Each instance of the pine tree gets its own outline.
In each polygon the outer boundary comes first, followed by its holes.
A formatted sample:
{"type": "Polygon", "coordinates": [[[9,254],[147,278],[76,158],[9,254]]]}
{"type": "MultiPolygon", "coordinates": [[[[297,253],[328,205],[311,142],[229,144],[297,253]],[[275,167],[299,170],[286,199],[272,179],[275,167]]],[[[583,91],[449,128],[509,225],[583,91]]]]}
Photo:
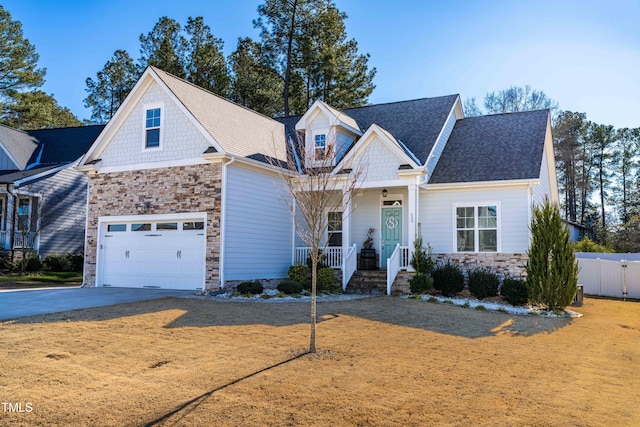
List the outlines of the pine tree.
{"type": "Polygon", "coordinates": [[[98,72],[96,80],[89,78],[86,79],[86,90],[89,94],[84,101],[85,107],[91,108],[92,112],[91,120],[95,123],[103,123],[109,120],[115,113],[137,81],[139,72],[134,64],[133,60],[125,50],[116,50],[111,60],[107,61],[102,70],[98,72]]]}
{"type": "Polygon", "coordinates": [[[182,34],[182,28],[178,22],[165,16],[160,18],[152,30],[147,35],[141,34],[139,38],[141,43],[139,65],[140,71],[143,71],[148,65],[152,65],[178,77],[182,78],[186,77],[184,62],[184,52],[186,48],[186,40],[182,34]]]}
{"type": "Polygon", "coordinates": [[[35,129],[64,127],[81,126],[82,123],[68,108],[60,106],[52,95],[47,94],[42,91],[38,90],[30,92],[19,92],[14,95],[14,101],[8,104],[2,121],[9,126],[20,129],[35,129]]]}
{"type": "Polygon", "coordinates": [[[202,17],[193,18],[189,16],[185,31],[188,38],[187,41],[184,60],[186,79],[198,86],[211,91],[222,96],[228,96],[230,88],[230,82],[229,75],[225,58],[222,52],[223,48],[223,41],[213,36],[209,26],[205,25],[202,17]]]}
{"type": "Polygon", "coordinates": [[[547,199],[542,206],[535,207],[531,223],[531,243],[527,254],[529,258],[526,266],[527,278],[526,282],[530,303],[543,305],[550,310],[562,310],[571,303],[577,290],[578,268],[574,252],[569,239],[569,232],[563,222],[557,205],[552,203],[547,199]]]}
{"type": "Polygon", "coordinates": [[[5,102],[16,93],[22,90],[28,90],[43,86],[46,69],[37,67],[39,56],[36,52],[34,47],[23,35],[21,23],[13,20],[9,12],[0,5],[0,100],[5,102]]]}

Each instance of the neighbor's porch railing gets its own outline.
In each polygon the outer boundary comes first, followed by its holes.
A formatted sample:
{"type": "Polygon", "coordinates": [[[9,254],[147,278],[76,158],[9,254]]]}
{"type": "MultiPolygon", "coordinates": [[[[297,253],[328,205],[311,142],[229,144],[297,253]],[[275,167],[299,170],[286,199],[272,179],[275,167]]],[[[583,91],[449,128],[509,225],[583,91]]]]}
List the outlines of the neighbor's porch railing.
{"type": "Polygon", "coordinates": [[[346,287],[349,281],[357,269],[357,245],[355,244],[351,247],[350,247],[345,256],[342,268],[342,287],[343,291],[346,290],[346,287]]]}
{"type": "Polygon", "coordinates": [[[14,238],[14,248],[34,248],[37,233],[33,232],[29,232],[15,231],[14,238]]]}
{"type": "Polygon", "coordinates": [[[402,252],[398,243],[390,256],[387,260],[387,295],[391,295],[391,289],[392,285],[400,270],[401,266],[401,256],[402,252]]]}
{"type": "MultiPolygon", "coordinates": [[[[324,257],[322,261],[330,267],[333,268],[342,268],[342,247],[326,247],[323,251],[324,257]]],[[[295,264],[301,264],[306,265],[309,255],[311,248],[307,247],[295,247],[295,264]]]]}
{"type": "Polygon", "coordinates": [[[9,237],[9,233],[7,230],[3,230],[1,231],[0,232],[0,248],[4,248],[7,243],[8,243],[9,237]]]}
{"type": "Polygon", "coordinates": [[[405,270],[410,267],[410,247],[408,246],[400,246],[401,255],[400,264],[400,268],[405,270]]]}

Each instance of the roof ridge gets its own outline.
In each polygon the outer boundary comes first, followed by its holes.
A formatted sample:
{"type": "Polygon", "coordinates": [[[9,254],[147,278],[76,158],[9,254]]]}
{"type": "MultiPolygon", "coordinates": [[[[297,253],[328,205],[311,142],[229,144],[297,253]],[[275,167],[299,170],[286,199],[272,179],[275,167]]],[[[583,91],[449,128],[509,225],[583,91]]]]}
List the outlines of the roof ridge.
{"type": "Polygon", "coordinates": [[[432,100],[440,98],[459,97],[459,94],[451,94],[449,95],[444,95],[440,96],[428,97],[417,98],[405,100],[386,102],[378,103],[374,104],[370,104],[362,106],[353,107],[349,107],[339,110],[340,111],[348,110],[365,108],[379,106],[404,103],[419,101],[428,100],[432,100]]]}
{"type": "Polygon", "coordinates": [[[504,116],[522,114],[529,113],[550,112],[550,109],[547,108],[545,109],[528,110],[522,111],[506,112],[489,114],[477,116],[464,117],[464,119],[474,119],[486,117],[489,117],[504,116]]]}
{"type": "Polygon", "coordinates": [[[174,79],[191,86],[195,88],[222,100],[242,108],[252,113],[256,114],[273,121],[277,121],[275,119],[238,103],[195,84],[184,79],[176,76],[172,74],[154,66],[150,65],[147,67],[151,68],[161,79],[159,72],[158,71],[174,79]]]}

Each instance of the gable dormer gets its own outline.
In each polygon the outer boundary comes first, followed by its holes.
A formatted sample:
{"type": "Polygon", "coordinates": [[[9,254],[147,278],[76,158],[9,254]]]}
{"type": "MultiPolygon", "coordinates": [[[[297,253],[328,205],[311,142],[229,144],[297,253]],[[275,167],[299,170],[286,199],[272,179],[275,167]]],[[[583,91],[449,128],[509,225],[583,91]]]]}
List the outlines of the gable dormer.
{"type": "Polygon", "coordinates": [[[304,151],[305,167],[335,166],[353,143],[363,133],[354,119],[322,102],[318,99],[296,123],[295,130],[304,134],[304,140],[299,142],[304,143],[304,151]]]}

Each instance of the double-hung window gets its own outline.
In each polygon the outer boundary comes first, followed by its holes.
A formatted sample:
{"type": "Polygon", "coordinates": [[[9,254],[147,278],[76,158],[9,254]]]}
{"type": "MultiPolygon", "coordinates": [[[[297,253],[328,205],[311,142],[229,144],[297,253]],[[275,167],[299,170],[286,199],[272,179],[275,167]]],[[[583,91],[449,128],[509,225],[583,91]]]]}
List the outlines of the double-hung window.
{"type": "Polygon", "coordinates": [[[328,246],[333,247],[338,247],[342,246],[342,239],[343,235],[342,228],[342,212],[328,212],[328,246]]]}
{"type": "Polygon", "coordinates": [[[161,110],[160,106],[155,108],[150,108],[146,109],[145,114],[145,148],[160,148],[161,117],[161,110]]]}
{"type": "Polygon", "coordinates": [[[498,252],[498,209],[497,205],[485,204],[487,205],[455,206],[456,235],[456,252],[498,252]]]}
{"type": "Polygon", "coordinates": [[[22,197],[18,199],[17,216],[17,230],[22,231],[29,231],[31,227],[31,199],[22,197]]]}
{"type": "Polygon", "coordinates": [[[326,155],[326,134],[321,133],[319,134],[315,134],[314,136],[315,160],[321,160],[325,159],[326,155]]]}

